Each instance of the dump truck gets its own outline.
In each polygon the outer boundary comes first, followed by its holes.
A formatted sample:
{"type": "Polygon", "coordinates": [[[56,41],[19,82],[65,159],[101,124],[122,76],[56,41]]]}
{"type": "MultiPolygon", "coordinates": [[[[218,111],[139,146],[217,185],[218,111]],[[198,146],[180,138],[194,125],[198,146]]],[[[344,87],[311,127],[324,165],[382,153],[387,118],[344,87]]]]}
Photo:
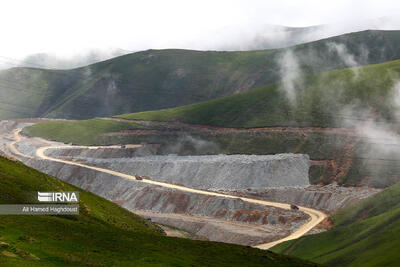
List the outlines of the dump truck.
{"type": "Polygon", "coordinates": [[[290,206],[291,210],[299,210],[298,206],[291,204],[290,206]]]}

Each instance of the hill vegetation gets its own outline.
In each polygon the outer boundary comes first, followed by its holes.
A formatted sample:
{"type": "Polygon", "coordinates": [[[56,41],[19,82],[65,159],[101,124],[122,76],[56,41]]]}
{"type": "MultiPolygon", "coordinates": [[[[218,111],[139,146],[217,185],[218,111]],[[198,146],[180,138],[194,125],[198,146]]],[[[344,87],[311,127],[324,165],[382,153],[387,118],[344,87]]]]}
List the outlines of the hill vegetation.
{"type": "Polygon", "coordinates": [[[81,145],[105,144],[100,139],[102,134],[118,133],[122,130],[138,129],[142,129],[146,127],[133,122],[121,122],[109,120],[95,119],[89,120],[67,121],[58,121],[44,122],[39,125],[34,125],[23,131],[33,136],[40,136],[45,139],[57,141],[61,140],[66,143],[71,143],[81,145]]]}
{"type": "Polygon", "coordinates": [[[285,83],[276,83],[242,93],[205,102],[170,109],[129,114],[114,116],[118,118],[137,120],[154,120],[158,121],[171,120],[178,120],[183,122],[230,127],[242,127],[246,128],[268,126],[302,126],[339,127],[348,124],[355,124],[354,119],[361,119],[368,112],[373,112],[377,119],[394,120],[397,112],[394,97],[396,93],[396,78],[400,78],[400,61],[393,61],[352,69],[344,69],[313,75],[303,76],[295,89],[296,97],[291,102],[285,90],[285,83]]]}
{"type": "Polygon", "coordinates": [[[303,258],[330,265],[341,266],[396,266],[400,260],[400,256],[397,249],[400,244],[399,234],[400,232],[400,184],[396,184],[372,197],[350,206],[340,211],[333,216],[334,228],[329,231],[316,235],[306,236],[296,240],[283,243],[273,248],[273,251],[303,258]]]}
{"type": "Polygon", "coordinates": [[[44,117],[74,119],[82,119],[181,106],[247,91],[281,81],[283,75],[292,65],[296,66],[306,74],[313,74],[351,66],[372,64],[400,58],[400,31],[364,31],[326,39],[285,49],[239,52],[194,51],[186,50],[150,50],[126,55],[85,67],[69,70],[49,70],[30,68],[14,68],[0,72],[0,95],[2,107],[0,111],[0,119],[6,119],[28,117],[44,117]],[[348,55],[352,60],[345,60],[348,55]]]}
{"type": "MultiPolygon", "coordinates": [[[[66,141],[74,135],[79,136],[83,134],[93,143],[94,132],[101,134],[107,132],[113,132],[124,129],[139,128],[138,124],[134,124],[134,120],[162,121],[181,121],[187,123],[229,127],[246,128],[278,126],[304,126],[327,127],[338,127],[355,124],[354,120],[362,119],[366,112],[373,113],[376,119],[385,120],[389,123],[396,119],[397,106],[395,102],[396,90],[396,77],[400,77],[400,60],[351,69],[337,70],[316,75],[310,75],[306,77],[298,88],[295,101],[291,103],[285,91],[283,83],[276,83],[246,92],[209,101],[176,108],[136,113],[117,115],[113,117],[132,121],[125,121],[121,122],[97,119],[85,121],[62,121],[41,123],[37,125],[26,128],[26,131],[34,135],[61,141],[66,141]],[[364,114],[358,113],[364,110],[364,114]]],[[[83,141],[87,138],[83,136],[83,141]]]]}
{"type": "Polygon", "coordinates": [[[313,264],[303,261],[261,250],[229,244],[166,237],[156,225],[108,201],[18,163],[0,157],[0,204],[17,204],[36,203],[36,191],[80,191],[80,216],[44,216],[0,215],[0,266],[75,266],[79,265],[102,266],[240,266],[248,265],[255,266],[313,266],[313,264]]]}

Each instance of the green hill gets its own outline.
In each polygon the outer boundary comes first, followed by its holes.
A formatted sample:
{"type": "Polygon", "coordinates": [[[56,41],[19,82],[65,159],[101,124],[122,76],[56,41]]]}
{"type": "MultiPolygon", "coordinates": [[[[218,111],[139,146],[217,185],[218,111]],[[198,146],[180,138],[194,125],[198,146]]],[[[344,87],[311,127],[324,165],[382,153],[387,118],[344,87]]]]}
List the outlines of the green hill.
{"type": "MultiPolygon", "coordinates": [[[[29,68],[17,68],[0,71],[0,96],[1,100],[0,119],[28,117],[52,117],[74,119],[82,119],[181,106],[243,92],[280,81],[282,72],[280,66],[283,59],[296,61],[300,69],[306,74],[317,73],[347,67],[356,63],[363,65],[378,63],[400,58],[400,31],[365,31],[340,36],[301,45],[286,49],[240,52],[225,52],[178,50],[150,50],[126,55],[78,69],[66,70],[49,70],[29,68]],[[353,62],[348,62],[343,59],[343,52],[352,55],[353,62]]],[[[285,66],[290,67],[292,62],[285,62],[285,66]]]]}
{"type": "Polygon", "coordinates": [[[35,203],[36,191],[80,191],[80,216],[18,216],[0,215],[0,266],[148,266],[299,266],[313,266],[313,264],[261,250],[246,247],[214,242],[208,242],[166,237],[157,226],[138,216],[108,201],[18,163],[0,157],[0,204],[12,204],[35,203]]]}
{"type": "Polygon", "coordinates": [[[317,262],[335,266],[397,266],[400,259],[400,255],[397,250],[400,245],[400,184],[397,184],[372,197],[350,206],[340,211],[333,216],[334,228],[326,232],[320,234],[303,237],[297,240],[283,243],[273,248],[273,251],[299,257],[317,262]]]}
{"type": "Polygon", "coordinates": [[[297,96],[294,103],[289,101],[282,83],[276,83],[236,95],[176,108],[163,110],[120,115],[114,117],[137,120],[177,120],[189,123],[234,127],[288,126],[341,126],[346,119],[352,120],[352,116],[363,116],[351,114],[360,111],[373,111],[377,119],[393,120],[396,115],[394,97],[396,93],[395,88],[396,77],[400,77],[400,61],[393,61],[380,64],[350,69],[337,70],[317,75],[309,75],[304,77],[303,81],[296,89],[297,96]]]}
{"type": "MultiPolygon", "coordinates": [[[[400,60],[352,69],[344,69],[313,75],[309,75],[305,77],[302,84],[297,89],[297,96],[294,103],[290,102],[283,87],[283,83],[276,83],[242,93],[213,100],[169,109],[118,115],[113,117],[130,120],[179,121],[188,123],[230,127],[247,128],[269,126],[309,126],[330,127],[343,126],[346,120],[352,122],[358,118],[362,120],[366,112],[353,115],[358,111],[372,111],[376,120],[385,120],[389,123],[395,119],[397,112],[394,99],[397,92],[395,86],[396,77],[400,77],[400,60]]],[[[63,132],[60,127],[65,130],[71,126],[84,125],[88,123],[76,121],[75,123],[61,121],[40,124],[26,128],[31,134],[62,141],[68,141],[63,135],[81,135],[80,131],[72,131],[63,132]],[[46,129],[39,130],[45,125],[46,129]]],[[[103,125],[117,124],[122,128],[128,129],[134,126],[126,122],[114,122],[96,119],[95,123],[103,125]]],[[[85,129],[93,132],[92,125],[88,124],[85,129]]]]}
{"type": "Polygon", "coordinates": [[[61,140],[66,143],[71,143],[81,145],[108,144],[98,140],[104,134],[118,133],[122,130],[135,129],[146,129],[146,127],[133,122],[122,122],[100,119],[91,119],[89,120],[65,121],[58,121],[44,122],[39,125],[33,125],[28,128],[24,128],[23,132],[33,136],[40,136],[43,138],[50,140],[61,140]]]}

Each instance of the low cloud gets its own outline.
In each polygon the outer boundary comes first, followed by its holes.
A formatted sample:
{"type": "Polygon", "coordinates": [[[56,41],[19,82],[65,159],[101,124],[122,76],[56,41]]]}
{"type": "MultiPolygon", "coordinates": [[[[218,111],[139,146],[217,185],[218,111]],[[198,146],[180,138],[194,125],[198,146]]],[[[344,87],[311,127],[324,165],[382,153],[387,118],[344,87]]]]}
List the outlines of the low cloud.
{"type": "Polygon", "coordinates": [[[284,54],[277,59],[281,78],[281,87],[286,93],[288,98],[292,104],[295,103],[297,94],[297,89],[302,83],[302,75],[298,59],[292,50],[288,49],[283,53],[284,54]]]}
{"type": "Polygon", "coordinates": [[[30,67],[37,68],[60,69],[69,69],[81,67],[85,66],[119,56],[130,53],[132,52],[120,49],[94,49],[88,51],[73,55],[65,56],[60,56],[53,54],[42,53],[29,55],[20,60],[12,58],[4,57],[2,61],[0,61],[0,69],[5,69],[15,67],[30,67]]]}
{"type": "Polygon", "coordinates": [[[195,137],[187,133],[182,133],[175,142],[170,143],[162,149],[162,154],[166,154],[189,155],[197,155],[216,154],[220,153],[220,149],[218,145],[213,142],[202,139],[199,137],[195,137]]]}

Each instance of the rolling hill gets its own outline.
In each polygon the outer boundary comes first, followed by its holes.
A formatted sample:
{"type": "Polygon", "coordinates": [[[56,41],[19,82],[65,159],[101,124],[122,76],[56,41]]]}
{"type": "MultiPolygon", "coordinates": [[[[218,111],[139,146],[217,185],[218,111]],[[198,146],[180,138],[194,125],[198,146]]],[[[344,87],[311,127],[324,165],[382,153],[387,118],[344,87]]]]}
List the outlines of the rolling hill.
{"type": "Polygon", "coordinates": [[[340,211],[333,216],[334,228],[329,231],[320,234],[303,237],[297,240],[283,243],[273,248],[273,251],[299,257],[334,266],[397,266],[400,259],[398,248],[400,244],[400,240],[398,236],[400,232],[400,184],[396,184],[372,197],[350,206],[340,211]]]}
{"type": "Polygon", "coordinates": [[[30,68],[14,68],[0,72],[0,96],[1,100],[0,119],[6,119],[28,117],[45,117],[75,119],[86,119],[98,116],[109,116],[118,114],[167,108],[185,105],[243,92],[281,81],[283,73],[292,72],[287,69],[296,66],[305,75],[360,65],[379,63],[400,58],[400,31],[364,31],[330,38],[285,49],[239,52],[194,51],[186,50],[150,50],[126,55],[85,67],[69,70],[49,70],[30,68]]]}
{"type": "Polygon", "coordinates": [[[362,117],[369,111],[374,113],[376,119],[394,120],[397,112],[394,98],[397,92],[396,80],[400,75],[400,61],[392,61],[379,64],[360,67],[353,69],[344,69],[313,75],[305,75],[295,88],[296,98],[291,102],[287,96],[284,83],[276,83],[235,95],[181,107],[170,109],[129,114],[118,115],[113,117],[125,119],[166,121],[171,120],[178,120],[183,122],[219,126],[234,127],[293,126],[309,126],[332,127],[342,126],[347,123],[351,124],[353,118],[362,117]]]}
{"type": "Polygon", "coordinates": [[[152,223],[106,200],[23,165],[0,157],[0,204],[13,204],[36,203],[34,194],[38,191],[80,191],[80,216],[44,216],[0,215],[0,266],[79,266],[83,265],[94,266],[242,266],[246,265],[257,266],[315,266],[315,264],[266,251],[229,244],[166,237],[162,234],[162,230],[152,223]]]}

